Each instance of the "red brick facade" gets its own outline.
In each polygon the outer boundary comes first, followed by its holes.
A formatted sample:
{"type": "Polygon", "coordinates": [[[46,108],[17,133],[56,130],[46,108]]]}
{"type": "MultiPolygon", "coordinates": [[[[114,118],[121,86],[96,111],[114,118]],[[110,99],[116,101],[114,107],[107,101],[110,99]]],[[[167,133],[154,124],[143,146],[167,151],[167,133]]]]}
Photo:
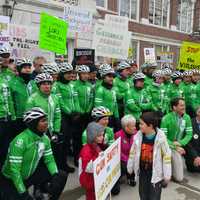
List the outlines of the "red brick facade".
{"type": "MultiPolygon", "coordinates": [[[[200,42],[200,36],[199,38],[195,37],[193,37],[189,34],[182,33],[178,31],[172,30],[172,28],[176,27],[178,8],[178,1],[176,0],[170,0],[170,11],[169,24],[169,28],[164,28],[145,23],[144,21],[148,22],[149,12],[149,0],[138,0],[140,3],[139,20],[133,20],[129,21],[129,31],[133,32],[134,36],[134,33],[144,35],[150,38],[152,37],[155,38],[157,37],[162,39],[163,41],[167,40],[166,41],[172,40],[171,44],[174,41],[178,41],[179,45],[179,46],[165,44],[170,47],[169,50],[175,52],[175,62],[176,62],[178,58],[179,50],[181,41],[191,41],[200,42]]],[[[200,0],[197,0],[195,4],[194,12],[193,27],[194,30],[200,29],[200,0]]],[[[112,13],[117,15],[118,11],[118,6],[117,4],[118,0],[108,0],[108,11],[99,10],[103,18],[106,12],[110,13],[109,12],[109,10],[116,13],[112,13]]],[[[144,61],[144,55],[143,51],[144,47],[150,47],[153,45],[151,41],[147,42],[148,41],[139,40],[140,46],[139,55],[139,59],[138,61],[141,65],[144,61]]]]}

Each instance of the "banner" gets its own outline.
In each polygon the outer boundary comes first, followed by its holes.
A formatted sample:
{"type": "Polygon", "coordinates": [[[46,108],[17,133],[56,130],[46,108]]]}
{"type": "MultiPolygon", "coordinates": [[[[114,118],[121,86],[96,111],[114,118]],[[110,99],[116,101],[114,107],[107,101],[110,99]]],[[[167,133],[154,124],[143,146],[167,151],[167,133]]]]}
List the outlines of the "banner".
{"type": "Polygon", "coordinates": [[[123,30],[123,29],[117,31],[115,30],[117,29],[112,26],[108,26],[105,24],[96,24],[95,27],[93,40],[92,44],[92,48],[96,50],[95,51],[96,56],[100,56],[112,58],[121,59],[127,59],[128,57],[128,52],[130,40],[130,33],[123,30]]]}
{"type": "Polygon", "coordinates": [[[0,47],[4,45],[8,45],[9,43],[9,17],[5,16],[0,16],[0,47]]]}
{"type": "Polygon", "coordinates": [[[91,66],[95,65],[95,50],[93,49],[88,49],[80,48],[78,49],[74,49],[74,63],[72,64],[77,65],[86,65],[91,66]]]}
{"type": "Polygon", "coordinates": [[[175,52],[161,52],[157,54],[157,62],[164,63],[173,63],[174,53],[175,52]]]}
{"type": "Polygon", "coordinates": [[[180,51],[179,63],[176,69],[183,70],[200,69],[200,44],[196,43],[187,42],[183,42],[180,51]]]}
{"type": "Polygon", "coordinates": [[[37,56],[42,56],[44,57],[50,62],[54,60],[54,53],[47,51],[41,50],[38,45],[39,43],[39,28],[35,27],[18,25],[16,24],[10,24],[10,41],[11,53],[11,57],[16,59],[17,58],[23,58],[23,57],[32,59],[37,56]]]}
{"type": "Polygon", "coordinates": [[[41,49],[45,49],[59,54],[66,54],[67,49],[66,48],[68,24],[63,20],[53,16],[51,16],[45,13],[41,13],[40,26],[39,46],[41,49]]]}
{"type": "Polygon", "coordinates": [[[64,9],[64,15],[63,19],[66,20],[69,25],[69,32],[73,32],[84,33],[92,32],[92,13],[90,11],[84,10],[79,7],[71,6],[66,6],[64,9]]]}
{"type": "Polygon", "coordinates": [[[155,49],[153,48],[144,48],[144,57],[145,63],[156,63],[155,49]]]}
{"type": "Polygon", "coordinates": [[[121,153],[120,146],[121,142],[120,144],[121,139],[119,138],[109,147],[105,150],[103,156],[99,156],[94,162],[94,174],[95,192],[96,200],[105,200],[114,185],[117,181],[121,175],[120,156],[120,151],[121,153]]]}

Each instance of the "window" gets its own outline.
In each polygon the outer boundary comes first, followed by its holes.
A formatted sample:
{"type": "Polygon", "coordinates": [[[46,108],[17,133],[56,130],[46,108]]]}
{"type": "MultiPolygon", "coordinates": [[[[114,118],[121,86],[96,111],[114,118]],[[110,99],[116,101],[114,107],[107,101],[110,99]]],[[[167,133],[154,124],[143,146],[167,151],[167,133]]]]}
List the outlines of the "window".
{"type": "Polygon", "coordinates": [[[125,16],[132,19],[136,19],[137,13],[137,0],[119,0],[119,15],[121,16],[125,16]]]}
{"type": "Polygon", "coordinates": [[[169,9],[170,1],[168,0],[149,0],[149,23],[152,24],[167,27],[168,23],[169,9]]]}
{"type": "Polygon", "coordinates": [[[177,29],[181,31],[189,33],[192,32],[192,22],[193,14],[194,4],[189,0],[179,0],[178,10],[177,23],[177,29]]]}
{"type": "Polygon", "coordinates": [[[132,59],[137,60],[137,52],[138,42],[137,41],[132,41],[130,44],[129,51],[128,55],[129,53],[128,57],[132,59]]]}
{"type": "Polygon", "coordinates": [[[103,7],[107,8],[106,7],[106,0],[96,0],[96,6],[103,7]]]}

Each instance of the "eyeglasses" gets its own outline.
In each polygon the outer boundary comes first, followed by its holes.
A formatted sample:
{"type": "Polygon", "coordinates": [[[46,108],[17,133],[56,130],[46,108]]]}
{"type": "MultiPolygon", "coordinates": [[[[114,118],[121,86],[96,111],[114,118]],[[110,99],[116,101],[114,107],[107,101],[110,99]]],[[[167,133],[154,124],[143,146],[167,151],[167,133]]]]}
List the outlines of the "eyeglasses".
{"type": "Polygon", "coordinates": [[[3,58],[9,58],[10,56],[10,54],[8,53],[3,53],[5,54],[0,54],[0,57],[3,58]]]}

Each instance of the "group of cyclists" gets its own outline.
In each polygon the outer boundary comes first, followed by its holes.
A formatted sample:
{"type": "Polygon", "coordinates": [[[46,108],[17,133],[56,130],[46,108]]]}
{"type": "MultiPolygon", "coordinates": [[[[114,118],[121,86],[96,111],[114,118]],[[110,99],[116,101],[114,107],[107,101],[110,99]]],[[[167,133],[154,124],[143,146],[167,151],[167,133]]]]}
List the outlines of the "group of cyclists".
{"type": "MultiPolygon", "coordinates": [[[[37,194],[37,190],[48,193],[51,199],[58,199],[62,191],[67,180],[67,175],[74,172],[75,168],[69,165],[68,157],[73,157],[74,165],[77,168],[79,164],[79,157],[82,147],[91,139],[88,134],[95,132],[96,129],[101,132],[104,126],[103,144],[103,150],[114,141],[114,133],[118,131],[122,128],[120,120],[127,115],[134,117],[136,122],[134,132],[141,128],[140,117],[147,112],[155,112],[154,118],[158,121],[157,126],[162,128],[168,138],[167,132],[169,128],[167,122],[171,119],[165,120],[163,116],[176,111],[180,101],[184,101],[189,122],[188,130],[192,132],[190,117],[195,117],[200,105],[200,70],[177,71],[166,65],[159,69],[157,64],[145,63],[142,66],[138,67],[135,61],[131,59],[121,61],[112,66],[106,63],[96,66],[81,65],[77,66],[64,62],[55,62],[49,63],[42,57],[37,57],[32,61],[27,58],[23,58],[15,60],[10,58],[11,53],[9,48],[5,47],[0,49],[0,122],[0,167],[1,171],[0,180],[0,199],[6,200],[19,199],[33,199],[27,189],[34,184],[34,191],[35,199],[40,198],[41,194],[37,194]],[[89,121],[96,124],[88,126],[89,121]],[[178,103],[173,101],[178,99],[178,103]]],[[[183,138],[184,127],[180,123],[177,132],[181,131],[183,138]]],[[[190,137],[184,145],[188,144],[192,137],[192,133],[190,137]]],[[[168,144],[174,147],[181,145],[176,143],[176,145],[168,144]]],[[[113,195],[120,192],[113,191],[113,195]]],[[[131,185],[136,185],[132,180],[131,185]]],[[[143,115],[143,122],[146,118],[143,115]]],[[[196,167],[200,167],[200,163],[196,167]]]]}

